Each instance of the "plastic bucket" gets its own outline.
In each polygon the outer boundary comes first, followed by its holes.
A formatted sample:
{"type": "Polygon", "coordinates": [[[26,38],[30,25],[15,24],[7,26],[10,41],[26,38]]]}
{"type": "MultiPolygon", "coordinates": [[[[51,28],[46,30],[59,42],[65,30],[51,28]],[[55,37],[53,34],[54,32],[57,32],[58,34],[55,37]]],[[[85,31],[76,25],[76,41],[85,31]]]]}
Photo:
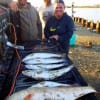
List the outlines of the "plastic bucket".
{"type": "Polygon", "coordinates": [[[75,33],[74,33],[71,38],[70,41],[70,46],[74,46],[76,43],[76,39],[77,37],[75,33]]]}

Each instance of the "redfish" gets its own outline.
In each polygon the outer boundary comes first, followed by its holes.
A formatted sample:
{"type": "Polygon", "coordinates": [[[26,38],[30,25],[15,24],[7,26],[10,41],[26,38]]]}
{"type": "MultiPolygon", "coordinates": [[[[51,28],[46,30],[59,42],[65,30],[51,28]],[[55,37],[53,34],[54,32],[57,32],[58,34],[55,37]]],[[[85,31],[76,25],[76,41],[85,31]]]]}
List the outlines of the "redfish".
{"type": "Polygon", "coordinates": [[[85,95],[90,93],[94,93],[96,92],[95,89],[91,88],[93,87],[88,86],[80,87],[82,86],[78,87],[67,87],[63,86],[65,87],[58,87],[50,88],[46,87],[40,88],[36,88],[32,87],[34,88],[29,88],[25,90],[23,90],[19,92],[13,94],[9,97],[5,100],[75,100],[85,95]]]}

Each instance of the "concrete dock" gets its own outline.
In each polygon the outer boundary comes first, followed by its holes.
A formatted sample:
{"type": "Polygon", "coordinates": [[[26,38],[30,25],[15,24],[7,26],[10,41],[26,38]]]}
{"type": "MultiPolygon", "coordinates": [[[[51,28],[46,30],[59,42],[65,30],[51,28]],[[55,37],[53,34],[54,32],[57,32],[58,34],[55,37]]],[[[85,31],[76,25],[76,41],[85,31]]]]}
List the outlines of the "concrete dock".
{"type": "Polygon", "coordinates": [[[92,31],[88,28],[83,27],[80,25],[76,24],[75,29],[74,33],[75,32],[77,36],[77,44],[85,42],[89,42],[90,40],[94,45],[97,44],[95,45],[100,45],[100,34],[95,32],[96,31],[92,31]]]}

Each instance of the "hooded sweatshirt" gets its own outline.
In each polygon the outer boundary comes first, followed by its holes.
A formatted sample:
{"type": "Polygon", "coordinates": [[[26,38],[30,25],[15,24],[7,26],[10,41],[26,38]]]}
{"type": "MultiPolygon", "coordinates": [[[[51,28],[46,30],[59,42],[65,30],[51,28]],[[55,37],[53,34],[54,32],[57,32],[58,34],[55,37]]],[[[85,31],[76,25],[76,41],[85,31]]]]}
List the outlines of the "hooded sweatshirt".
{"type": "Polygon", "coordinates": [[[69,48],[69,41],[72,36],[74,29],[74,23],[71,17],[69,16],[65,13],[64,13],[62,17],[59,19],[58,19],[54,16],[53,16],[47,21],[44,31],[46,39],[47,38],[49,38],[53,35],[58,35],[59,37],[58,41],[61,45],[63,49],[64,50],[68,52],[69,48]]]}
{"type": "Polygon", "coordinates": [[[20,10],[19,14],[20,12],[20,19],[21,29],[21,33],[22,41],[29,41],[33,40],[40,39],[42,34],[42,26],[40,20],[39,15],[35,8],[32,6],[31,5],[29,2],[27,8],[24,8],[19,5],[18,6],[18,7],[20,10]]]}

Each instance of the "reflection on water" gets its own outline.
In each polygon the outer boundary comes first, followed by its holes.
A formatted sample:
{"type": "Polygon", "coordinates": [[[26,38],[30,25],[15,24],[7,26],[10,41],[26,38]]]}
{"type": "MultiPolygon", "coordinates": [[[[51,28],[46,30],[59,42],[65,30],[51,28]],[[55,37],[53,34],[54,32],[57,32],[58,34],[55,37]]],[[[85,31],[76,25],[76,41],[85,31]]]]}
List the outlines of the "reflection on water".
{"type": "MultiPolygon", "coordinates": [[[[74,15],[75,17],[79,17],[84,18],[89,20],[93,20],[94,22],[99,21],[100,21],[100,8],[74,8],[74,15]]],[[[72,15],[71,10],[71,8],[66,8],[67,13],[71,16],[72,15]]]]}

